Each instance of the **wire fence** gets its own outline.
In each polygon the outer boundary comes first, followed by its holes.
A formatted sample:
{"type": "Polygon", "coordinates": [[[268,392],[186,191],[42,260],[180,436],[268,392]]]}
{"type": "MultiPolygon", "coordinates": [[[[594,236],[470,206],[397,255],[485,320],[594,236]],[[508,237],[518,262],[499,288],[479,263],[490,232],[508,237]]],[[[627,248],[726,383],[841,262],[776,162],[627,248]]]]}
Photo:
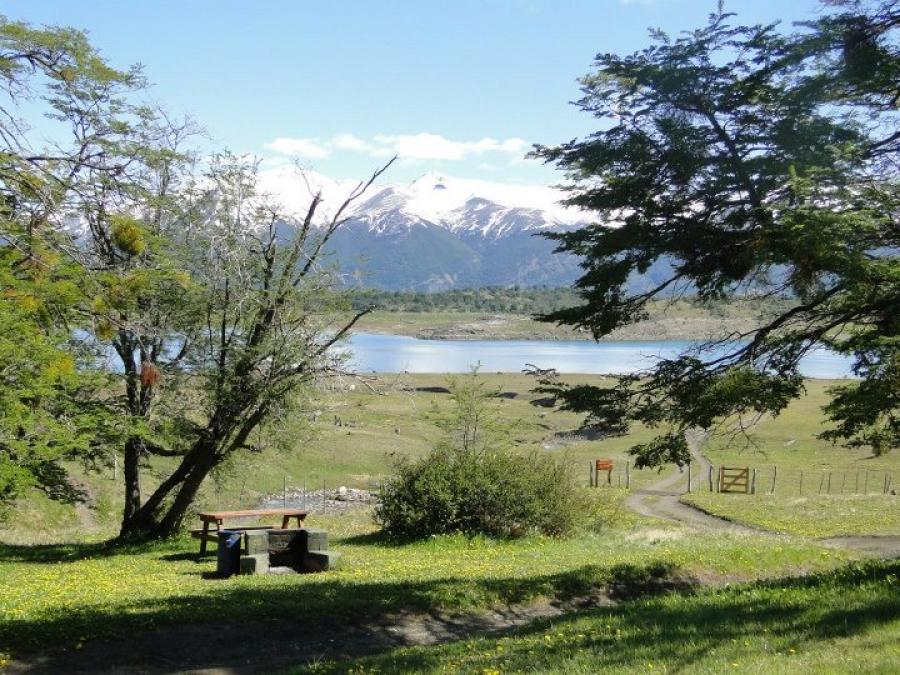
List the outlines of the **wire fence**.
{"type": "MultiPolygon", "coordinates": [[[[786,496],[843,495],[896,495],[897,486],[893,471],[889,469],[850,467],[812,468],[785,467],[773,464],[767,465],[755,465],[725,464],[726,469],[746,470],[746,483],[731,484],[731,480],[726,480],[724,486],[720,476],[721,465],[711,465],[705,469],[692,463],[682,468],[680,477],[669,486],[673,491],[702,492],[738,491],[750,494],[786,496]]],[[[592,487],[616,487],[633,489],[647,482],[642,476],[635,486],[635,478],[644,475],[631,467],[629,463],[618,463],[610,469],[598,469],[595,462],[590,462],[586,484],[592,487]]]]}
{"type": "MultiPolygon", "coordinates": [[[[853,467],[803,468],[770,465],[754,466],[741,467],[749,470],[749,493],[790,496],[837,495],[883,495],[892,494],[896,487],[893,472],[889,470],[853,467]]],[[[721,491],[722,484],[719,480],[719,466],[712,466],[707,473],[706,484],[701,487],[709,491],[721,491]]]]}
{"type": "MultiPolygon", "coordinates": [[[[702,468],[692,463],[682,467],[679,476],[666,487],[675,492],[744,492],[748,494],[785,496],[848,495],[872,496],[896,494],[897,486],[893,470],[852,467],[810,468],[787,467],[778,465],[750,465],[728,464],[723,466],[730,471],[746,471],[746,489],[741,481],[736,486],[725,481],[725,491],[720,475],[721,464],[702,468]]],[[[260,507],[300,508],[313,512],[342,513],[376,503],[381,486],[379,481],[371,480],[362,487],[350,487],[346,485],[361,485],[358,480],[349,479],[344,483],[334,480],[297,480],[285,474],[281,489],[262,496],[242,492],[236,502],[241,508],[260,507]]],[[[585,480],[581,484],[596,488],[638,489],[665,478],[667,474],[647,469],[637,470],[628,462],[616,462],[613,466],[599,465],[592,460],[585,480]]]]}

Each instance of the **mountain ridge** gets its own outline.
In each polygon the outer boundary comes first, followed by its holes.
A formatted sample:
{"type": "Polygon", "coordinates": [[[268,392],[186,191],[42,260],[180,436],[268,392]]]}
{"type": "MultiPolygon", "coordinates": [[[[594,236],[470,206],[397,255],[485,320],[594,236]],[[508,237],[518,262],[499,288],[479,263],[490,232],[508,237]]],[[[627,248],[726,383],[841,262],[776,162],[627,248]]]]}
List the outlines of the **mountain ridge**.
{"type": "MultiPolygon", "coordinates": [[[[349,219],[330,240],[328,251],[348,286],[368,286],[389,290],[418,290],[435,291],[477,286],[568,286],[580,275],[577,258],[553,254],[555,243],[536,234],[574,229],[590,222],[588,214],[559,204],[565,193],[550,187],[495,183],[428,173],[404,185],[393,184],[380,186],[348,210],[349,219]]],[[[313,189],[322,189],[326,201],[348,191],[347,186],[315,175],[307,180],[313,189]]]]}

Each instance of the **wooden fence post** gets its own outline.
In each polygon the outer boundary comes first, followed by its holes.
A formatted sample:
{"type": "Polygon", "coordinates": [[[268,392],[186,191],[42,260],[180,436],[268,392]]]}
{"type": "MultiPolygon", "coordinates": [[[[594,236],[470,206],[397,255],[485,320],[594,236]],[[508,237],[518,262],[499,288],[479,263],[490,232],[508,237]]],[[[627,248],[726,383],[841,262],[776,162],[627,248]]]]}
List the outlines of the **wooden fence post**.
{"type": "Polygon", "coordinates": [[[800,473],[799,488],[800,497],[803,493],[803,471],[801,469],[800,473]]]}
{"type": "Polygon", "coordinates": [[[709,490],[712,494],[713,490],[713,465],[710,464],[708,471],[708,480],[709,490]]]}
{"type": "Polygon", "coordinates": [[[691,491],[691,463],[692,462],[688,461],[687,466],[687,492],[690,493],[691,491]]]}
{"type": "Polygon", "coordinates": [[[594,462],[592,461],[590,462],[589,463],[589,487],[594,487],[594,462]]]}
{"type": "Polygon", "coordinates": [[[752,470],[752,480],[750,488],[750,494],[755,494],[756,476],[756,470],[754,467],[752,470]]]}
{"type": "Polygon", "coordinates": [[[832,472],[828,470],[827,479],[827,494],[831,495],[830,491],[831,483],[831,476],[832,472]]]}
{"type": "Polygon", "coordinates": [[[771,494],[775,495],[774,494],[776,489],[777,469],[777,465],[775,465],[774,468],[772,481],[771,494]]]}
{"type": "Polygon", "coordinates": [[[625,468],[626,474],[626,489],[630,489],[630,462],[627,461],[626,464],[625,468]]]}
{"type": "Polygon", "coordinates": [[[840,494],[843,495],[844,493],[845,484],[846,480],[846,471],[842,473],[841,490],[840,494]]]}
{"type": "Polygon", "coordinates": [[[864,495],[867,495],[868,490],[868,486],[869,470],[868,468],[865,469],[864,480],[864,495]]]}

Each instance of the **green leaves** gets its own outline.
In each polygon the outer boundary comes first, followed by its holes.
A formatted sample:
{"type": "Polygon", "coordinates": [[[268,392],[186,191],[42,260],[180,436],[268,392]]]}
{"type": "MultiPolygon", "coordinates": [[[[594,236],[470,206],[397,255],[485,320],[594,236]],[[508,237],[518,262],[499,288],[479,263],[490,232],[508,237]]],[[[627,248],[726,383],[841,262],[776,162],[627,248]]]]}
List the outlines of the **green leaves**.
{"type": "Polygon", "coordinates": [[[117,215],[110,218],[110,232],[112,240],[118,249],[129,256],[134,256],[138,255],[144,251],[146,247],[146,242],[144,237],[144,233],[140,225],[135,219],[122,215],[117,215]]]}
{"type": "Polygon", "coordinates": [[[57,333],[46,334],[26,312],[8,303],[0,314],[0,503],[14,498],[31,484],[58,494],[67,494],[65,474],[58,469],[58,462],[88,454],[104,436],[103,429],[108,427],[108,411],[86,404],[84,395],[100,384],[90,374],[77,371],[72,355],[65,350],[64,336],[57,333]]]}
{"type": "Polygon", "coordinates": [[[497,390],[488,390],[485,382],[479,379],[477,367],[469,375],[462,377],[451,377],[448,381],[451,404],[449,410],[443,409],[434,404],[429,414],[431,421],[446,434],[441,444],[449,447],[475,452],[491,448],[506,448],[509,444],[512,423],[500,416],[496,398],[497,390]]]}
{"type": "Polygon", "coordinates": [[[543,320],[589,328],[596,339],[644,318],[648,301],[691,293],[704,300],[747,294],[792,299],[795,304],[748,332],[724,337],[715,347],[658,363],[638,379],[626,378],[613,388],[557,387],[564,406],[587,414],[586,422],[620,434],[631,420],[664,428],[659,440],[634,449],[640,461],[650,464],[684,458],[679,432],[693,426],[708,428],[749,415],[776,414],[803,389],[797,365],[810,350],[821,344],[853,357],[865,384],[841,390],[829,411],[838,426],[829,437],[870,444],[878,453],[896,443],[897,381],[892,376],[900,311],[898,212],[896,85],[892,104],[885,105],[888,75],[897,72],[900,56],[893,35],[900,23],[893,3],[874,3],[863,16],[858,6],[847,3],[793,35],[784,35],[773,26],[733,26],[730,14],[714,14],[707,25],[674,40],[656,31],[653,45],[628,56],[601,54],[595,72],[584,78],[580,109],[606,121],[596,134],[553,148],[537,148],[536,155],[566,171],[571,181],[569,203],[596,212],[602,224],[552,236],[562,252],[582,256],[584,273],[575,285],[582,304],[546,314],[543,320]],[[628,294],[627,280],[653,267],[668,271],[664,279],[645,292],[628,294]]]}

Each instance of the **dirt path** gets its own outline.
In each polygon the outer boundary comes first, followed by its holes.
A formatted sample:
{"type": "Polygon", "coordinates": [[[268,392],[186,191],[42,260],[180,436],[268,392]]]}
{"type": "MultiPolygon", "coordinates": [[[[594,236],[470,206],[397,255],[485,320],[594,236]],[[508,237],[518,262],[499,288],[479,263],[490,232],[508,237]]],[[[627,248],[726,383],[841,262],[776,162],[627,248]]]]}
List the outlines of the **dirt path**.
{"type": "MultiPolygon", "coordinates": [[[[682,523],[702,529],[713,530],[725,530],[761,534],[763,530],[735,523],[709,514],[681,502],[680,497],[687,492],[687,471],[675,471],[647,488],[634,491],[625,501],[626,506],[644,516],[682,523]]],[[[702,453],[700,448],[707,435],[702,431],[690,430],[685,436],[692,459],[691,489],[698,488],[707,475],[711,464],[702,453]]]]}
{"type": "Polygon", "coordinates": [[[869,536],[843,536],[818,539],[822,543],[831,547],[848,549],[885,558],[900,557],[900,535],[871,535],[869,536]]]}
{"type": "MultiPolygon", "coordinates": [[[[687,476],[685,472],[676,471],[646,489],[636,490],[624,501],[627,506],[641,515],[680,523],[706,530],[722,530],[759,535],[782,536],[775,532],[734,522],[711,514],[680,501],[680,497],[687,492],[687,476]]],[[[818,539],[825,546],[848,549],[869,555],[884,557],[900,557],[900,535],[890,535],[884,536],[873,535],[869,536],[844,536],[818,539]]],[[[708,474],[710,463],[700,449],[707,436],[702,431],[690,430],[685,436],[692,459],[691,489],[697,489],[708,474]]]]}

